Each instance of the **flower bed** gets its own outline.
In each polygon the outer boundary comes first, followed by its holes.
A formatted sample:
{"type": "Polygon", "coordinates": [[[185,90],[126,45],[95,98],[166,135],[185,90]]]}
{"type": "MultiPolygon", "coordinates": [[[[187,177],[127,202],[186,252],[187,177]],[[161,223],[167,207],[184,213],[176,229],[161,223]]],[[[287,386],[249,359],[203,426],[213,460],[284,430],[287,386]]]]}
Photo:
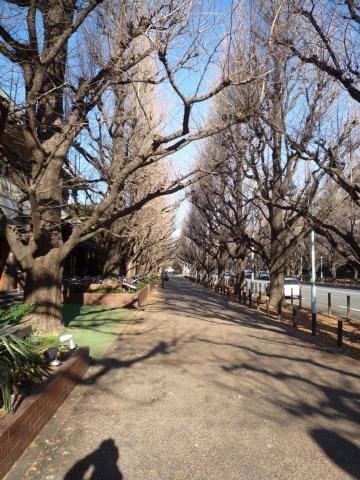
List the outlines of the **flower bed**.
{"type": "Polygon", "coordinates": [[[147,284],[140,291],[133,293],[108,293],[86,292],[81,293],[77,292],[68,292],[64,293],[64,303],[86,305],[103,305],[115,308],[137,308],[144,304],[147,297],[152,290],[154,284],[147,284]]]}
{"type": "Polygon", "coordinates": [[[87,368],[89,353],[89,349],[85,347],[79,349],[67,360],[63,363],[49,379],[39,385],[35,386],[31,394],[24,399],[14,414],[9,413],[0,420],[0,478],[3,478],[8,471],[29,445],[70,393],[74,387],[82,378],[87,368]]]}

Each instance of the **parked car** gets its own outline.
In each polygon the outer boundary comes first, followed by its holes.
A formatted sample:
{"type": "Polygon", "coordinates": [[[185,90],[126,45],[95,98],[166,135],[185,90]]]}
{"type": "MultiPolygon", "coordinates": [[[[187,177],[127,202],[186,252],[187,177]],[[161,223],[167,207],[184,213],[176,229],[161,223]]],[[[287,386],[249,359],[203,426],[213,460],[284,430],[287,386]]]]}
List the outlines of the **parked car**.
{"type": "Polygon", "coordinates": [[[267,271],[260,271],[258,275],[258,279],[261,280],[268,280],[270,279],[269,274],[267,271]]]}
{"type": "Polygon", "coordinates": [[[285,298],[293,296],[295,298],[299,298],[301,295],[301,285],[299,281],[297,279],[293,278],[285,278],[284,281],[284,296],[285,298]]]}
{"type": "Polygon", "coordinates": [[[251,278],[252,271],[250,270],[245,270],[244,273],[244,277],[247,278],[251,278]]]}

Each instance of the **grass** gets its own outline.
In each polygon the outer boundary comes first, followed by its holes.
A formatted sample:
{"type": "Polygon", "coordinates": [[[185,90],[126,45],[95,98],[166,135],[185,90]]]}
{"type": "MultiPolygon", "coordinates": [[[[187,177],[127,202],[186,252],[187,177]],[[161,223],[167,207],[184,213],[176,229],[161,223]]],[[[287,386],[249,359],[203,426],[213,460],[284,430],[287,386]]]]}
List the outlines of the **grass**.
{"type": "MultiPolygon", "coordinates": [[[[63,321],[65,328],[64,333],[70,333],[74,335],[75,343],[81,346],[90,346],[90,356],[95,359],[100,358],[122,330],[131,314],[132,313],[125,309],[112,308],[100,305],[88,305],[84,306],[67,304],[63,305],[63,321]]],[[[55,346],[59,346],[59,336],[53,336],[45,337],[31,335],[28,339],[36,352],[41,353],[48,348],[55,346]]],[[[0,308],[0,312],[5,309],[0,308]]]]}
{"type": "Polygon", "coordinates": [[[47,349],[53,347],[59,347],[60,343],[59,337],[57,336],[46,336],[30,335],[30,336],[26,338],[27,343],[31,345],[34,352],[40,354],[40,355],[47,349]]]}
{"type": "Polygon", "coordinates": [[[66,328],[64,332],[73,334],[76,343],[81,346],[90,346],[90,354],[92,358],[97,359],[101,357],[116,337],[123,329],[132,312],[125,309],[111,308],[100,305],[88,305],[84,306],[67,304],[63,305],[63,322],[66,328]]]}

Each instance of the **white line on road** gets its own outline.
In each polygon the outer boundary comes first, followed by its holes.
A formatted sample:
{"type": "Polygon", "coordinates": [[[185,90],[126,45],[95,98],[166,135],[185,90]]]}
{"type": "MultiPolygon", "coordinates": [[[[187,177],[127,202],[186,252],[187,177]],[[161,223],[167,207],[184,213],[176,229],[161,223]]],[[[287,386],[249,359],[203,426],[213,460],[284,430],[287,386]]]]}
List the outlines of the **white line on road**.
{"type": "MultiPolygon", "coordinates": [[[[323,295],[327,295],[327,293],[319,292],[319,290],[326,290],[333,294],[335,296],[341,295],[341,294],[360,295],[360,293],[358,292],[344,290],[332,288],[329,288],[321,286],[317,286],[317,293],[323,295]]],[[[312,288],[311,287],[306,285],[306,286],[301,287],[305,290],[309,290],[312,288]]]]}
{"type": "MultiPolygon", "coordinates": [[[[360,309],[352,308],[350,308],[350,310],[357,311],[359,311],[360,313],[360,309]]],[[[337,308],[341,308],[346,309],[348,308],[345,306],[337,306],[337,308]]]]}

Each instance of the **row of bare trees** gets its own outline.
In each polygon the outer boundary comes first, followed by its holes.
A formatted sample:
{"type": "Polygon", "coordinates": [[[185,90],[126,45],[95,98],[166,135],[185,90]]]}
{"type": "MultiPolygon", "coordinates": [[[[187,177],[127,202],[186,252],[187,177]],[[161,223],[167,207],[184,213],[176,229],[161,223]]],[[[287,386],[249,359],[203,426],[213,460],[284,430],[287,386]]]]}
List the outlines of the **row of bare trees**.
{"type": "Polygon", "coordinates": [[[275,307],[282,299],[284,274],[297,252],[304,247],[308,233],[313,229],[320,235],[322,247],[350,262],[358,270],[360,266],[359,235],[359,126],[357,89],[359,52],[356,34],[360,10],[355,2],[332,2],[253,0],[236,13],[243,32],[234,41],[231,62],[235,69],[246,57],[250,59],[247,65],[253,72],[267,70],[266,78],[247,86],[232,86],[212,103],[215,116],[224,116],[245,105],[250,114],[248,121],[230,127],[203,146],[199,163],[213,173],[197,185],[190,194],[191,212],[180,243],[184,260],[207,278],[216,269],[222,283],[226,266],[236,273],[236,288],[240,288],[250,251],[260,257],[270,273],[270,301],[275,307]],[[336,40],[332,35],[336,28],[336,40]]]}
{"type": "Polygon", "coordinates": [[[1,226],[13,253],[26,272],[25,300],[35,302],[38,327],[46,331],[60,329],[62,266],[66,257],[79,243],[96,236],[107,251],[106,273],[117,272],[117,251],[127,251],[128,269],[149,267],[171,251],[172,215],[163,197],[198,182],[191,195],[193,221],[186,228],[187,255],[209,275],[215,263],[222,277],[229,258],[236,267],[238,289],[249,250],[261,257],[271,274],[271,303],[280,302],[285,265],[313,227],[335,251],[359,267],[359,185],[358,46],[359,8],[354,1],[258,0],[232,2],[226,12],[221,2],[170,0],[5,0],[0,6],[0,56],[2,71],[0,105],[0,161],[21,193],[19,208],[26,206],[21,224],[1,215],[1,226]],[[166,167],[169,156],[202,139],[202,155],[194,172],[170,176],[166,167]],[[62,230],[68,211],[73,226],[70,236],[64,240],[62,230]]]}
{"type": "MultiPolygon", "coordinates": [[[[141,182],[142,173],[193,142],[215,134],[248,118],[248,112],[240,108],[219,121],[203,120],[201,106],[233,84],[248,84],[265,72],[240,68],[229,70],[226,51],[232,44],[235,4],[226,13],[220,2],[209,1],[175,0],[5,0],[0,7],[0,60],[2,69],[0,111],[0,163],[6,166],[7,174],[22,194],[21,205],[30,205],[21,224],[11,222],[5,215],[1,215],[1,226],[12,251],[26,273],[25,300],[35,302],[38,329],[52,331],[60,328],[62,267],[64,260],[78,244],[99,235],[120,235],[122,243],[131,236],[135,240],[126,245],[132,258],[141,256],[144,264],[151,264],[152,259],[144,258],[144,241],[155,242],[155,237],[147,236],[149,225],[139,227],[136,213],[150,201],[186,187],[193,179],[187,174],[174,176],[164,175],[156,181],[141,182]],[[64,216],[70,204],[72,215],[77,212],[70,235],[65,241],[62,234],[64,216]],[[193,84],[190,89],[184,79],[191,72],[193,84]],[[92,204],[91,210],[82,208],[86,200],[92,204]]],[[[168,228],[162,229],[160,222],[158,234],[164,242],[168,240],[168,228]]],[[[159,202],[156,215],[168,208],[159,202]]],[[[152,203],[143,214],[155,208],[152,203]]]]}

